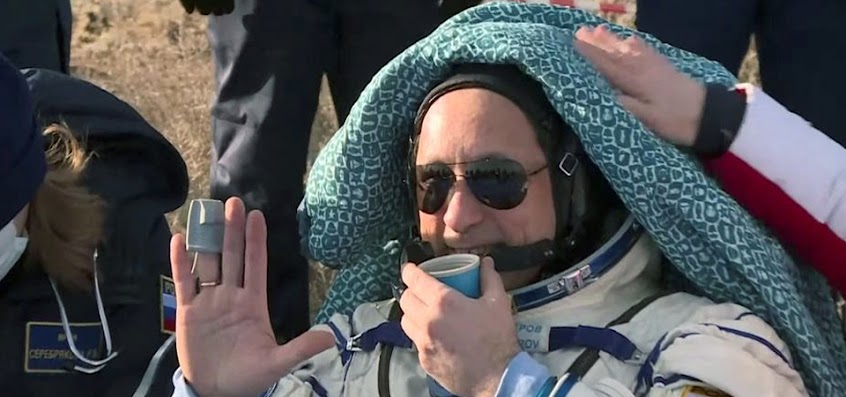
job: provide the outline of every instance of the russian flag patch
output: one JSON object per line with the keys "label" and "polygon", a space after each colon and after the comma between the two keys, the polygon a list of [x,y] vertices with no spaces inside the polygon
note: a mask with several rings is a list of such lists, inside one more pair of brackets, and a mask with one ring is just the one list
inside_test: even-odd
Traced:
{"label": "russian flag patch", "polygon": [[171,278],[165,276],[161,276],[160,288],[161,290],[161,332],[168,334],[175,334],[176,310],[177,306],[176,301],[175,284]]}

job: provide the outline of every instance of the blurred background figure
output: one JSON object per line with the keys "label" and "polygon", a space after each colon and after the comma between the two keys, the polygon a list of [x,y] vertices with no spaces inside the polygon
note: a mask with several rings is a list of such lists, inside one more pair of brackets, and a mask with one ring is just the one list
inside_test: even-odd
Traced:
{"label": "blurred background figure", "polygon": [[0,51],[14,64],[19,68],[43,68],[65,73],[69,72],[70,47],[72,18],[70,0],[2,0],[0,4]]}
{"label": "blurred background figure", "polygon": [[776,0],[637,0],[636,26],[639,30],[652,34],[661,40],[719,62],[733,73],[737,75],[753,34],[758,54],[762,89],[787,108],[803,117],[840,144],[846,147],[846,121],[842,116],[842,104],[846,102],[846,77],[841,66],[846,59],[846,31],[841,27],[846,11],[846,2],[839,0],[812,0],[804,1]]}
{"label": "blurred background figure", "polygon": [[234,196],[242,197],[248,209],[261,209],[267,218],[269,255],[268,296],[272,326],[280,339],[289,340],[309,327],[308,295],[308,263],[301,254],[296,209],[303,195],[303,182],[311,128],[317,108],[322,77],[326,73],[339,124],[343,122],[361,91],[379,69],[406,48],[432,31],[440,21],[437,0],[376,1],[371,0],[179,0],[187,11],[215,15],[209,18],[209,40],[215,63],[216,95],[212,106],[213,154],[211,169],[211,197],[222,200]]}

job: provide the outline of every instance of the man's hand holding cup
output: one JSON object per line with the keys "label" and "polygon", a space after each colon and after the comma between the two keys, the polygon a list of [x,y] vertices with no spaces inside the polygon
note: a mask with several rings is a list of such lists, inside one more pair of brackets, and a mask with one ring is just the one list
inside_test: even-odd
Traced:
{"label": "man's hand holding cup", "polygon": [[448,391],[461,396],[491,396],[495,393],[502,375],[509,362],[520,350],[509,297],[505,290],[491,258],[487,257],[480,261],[478,256],[466,254],[455,254],[432,259],[419,265],[407,264],[402,268],[402,280],[407,287],[399,301],[404,314],[400,325],[418,349],[419,361],[426,372]]}

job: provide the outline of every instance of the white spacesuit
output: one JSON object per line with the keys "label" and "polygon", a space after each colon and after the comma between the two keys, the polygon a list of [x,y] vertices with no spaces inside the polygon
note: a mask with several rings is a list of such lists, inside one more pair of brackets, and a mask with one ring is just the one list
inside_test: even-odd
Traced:
{"label": "white spacesuit", "polygon": [[[449,92],[470,87],[492,91],[516,103],[531,123],[550,170],[554,214],[539,213],[555,217],[555,237],[522,246],[495,246],[490,251],[499,272],[541,267],[542,280],[510,292],[521,353],[512,359],[500,379],[497,396],[551,396],[592,397],[679,396],[788,397],[808,395],[802,379],[792,365],[791,352],[771,327],[745,307],[662,290],[662,255],[649,236],[623,206],[581,148],[578,139],[551,106],[539,85],[514,67],[470,64],[456,68],[455,74],[430,91],[418,112],[418,122],[424,117],[430,105]],[[266,391],[265,396],[426,396],[441,397],[443,392],[422,369],[412,342],[402,331],[396,299],[361,305],[350,318],[339,313],[316,329],[334,334],[337,346],[308,359]],[[443,206],[451,185],[439,192],[419,182],[411,171],[408,178],[409,187],[422,190],[422,194],[412,194],[412,210],[431,214]],[[513,209],[517,204],[493,203],[501,174],[470,187],[479,202],[498,210]],[[177,371],[174,377],[177,397],[197,397]],[[525,192],[525,179],[518,184],[517,195]],[[464,181],[474,184],[465,167]],[[409,257],[411,262],[420,263],[420,258]],[[538,389],[538,380],[547,381]]]}
{"label": "white spacesuit", "polygon": [[[593,255],[570,270],[511,293],[519,311],[515,314],[521,348],[553,375],[585,373],[566,396],[585,396],[632,397],[645,390],[647,396],[805,396],[806,392],[799,374],[792,368],[790,351],[770,327],[743,307],[732,304],[719,304],[684,293],[662,294],[659,284],[661,254],[637,224],[629,219],[612,239]],[[425,396],[429,393],[425,374],[418,364],[416,353],[396,322],[388,321],[394,300],[361,305],[351,320],[337,314],[330,323],[315,327],[336,335],[337,348],[328,350],[303,363],[293,372],[268,389],[267,396]],[[575,274],[585,274],[585,266],[603,275],[580,288]],[[178,372],[175,376],[176,396],[193,396]],[[632,317],[618,325],[605,327],[621,317]],[[590,360],[591,350],[598,351],[598,361]]]}

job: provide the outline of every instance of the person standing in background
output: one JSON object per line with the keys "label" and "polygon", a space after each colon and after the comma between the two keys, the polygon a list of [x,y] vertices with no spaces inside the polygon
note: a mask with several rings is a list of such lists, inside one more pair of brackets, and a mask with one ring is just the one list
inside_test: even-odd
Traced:
{"label": "person standing in background", "polygon": [[38,68],[52,70],[69,74],[70,45],[72,18],[70,0],[2,0],[0,4],[0,51],[5,57],[19,68]]}
{"label": "person standing in background", "polygon": [[842,71],[842,65],[846,58],[846,31],[841,28],[841,20],[846,14],[846,2],[839,0],[816,0],[800,1],[780,0],[637,0],[637,30],[649,33],[670,44],[719,62],[731,72],[737,75],[748,48],[751,34],[755,35],[763,89],[776,100],[811,123],[841,145],[846,147],[846,122],[842,117],[842,104],[846,102],[846,75]]}
{"label": "person standing in background", "polygon": [[209,15],[209,38],[215,64],[216,93],[212,107],[213,152],[210,197],[223,200],[232,196],[242,197],[248,209],[260,209],[266,216],[268,227],[268,297],[273,329],[279,339],[289,340],[308,329],[308,263],[300,252],[296,209],[303,195],[303,182],[311,128],[317,107],[322,75],[327,75],[339,123],[343,122],[361,91],[379,69],[406,48],[432,31],[440,21],[437,0],[378,1],[374,0],[179,0],[186,11]]}

